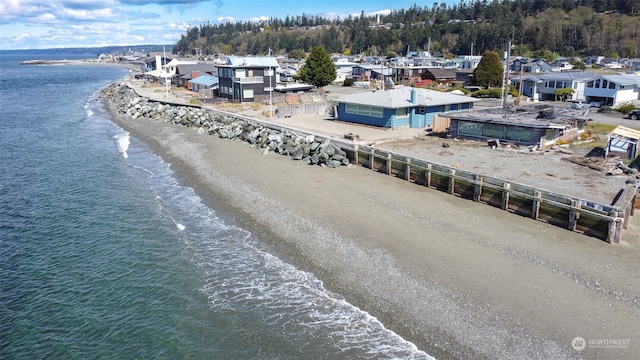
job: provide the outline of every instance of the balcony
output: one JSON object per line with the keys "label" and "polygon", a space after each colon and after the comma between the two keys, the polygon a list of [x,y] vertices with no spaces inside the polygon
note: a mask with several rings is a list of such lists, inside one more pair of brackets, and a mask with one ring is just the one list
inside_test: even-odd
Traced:
{"label": "balcony", "polygon": [[253,84],[260,83],[260,84],[264,83],[264,77],[262,76],[255,76],[253,77],[234,77],[233,80],[235,83],[248,84]]}

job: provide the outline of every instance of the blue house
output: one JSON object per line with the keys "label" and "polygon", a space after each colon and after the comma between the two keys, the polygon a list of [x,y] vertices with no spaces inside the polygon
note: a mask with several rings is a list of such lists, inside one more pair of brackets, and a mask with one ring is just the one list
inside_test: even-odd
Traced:
{"label": "blue house", "polygon": [[367,92],[344,96],[335,100],[337,105],[337,120],[387,128],[409,127],[414,128],[422,128],[432,125],[437,114],[472,110],[473,103],[481,100],[461,95],[417,88],[399,86],[393,89]]}

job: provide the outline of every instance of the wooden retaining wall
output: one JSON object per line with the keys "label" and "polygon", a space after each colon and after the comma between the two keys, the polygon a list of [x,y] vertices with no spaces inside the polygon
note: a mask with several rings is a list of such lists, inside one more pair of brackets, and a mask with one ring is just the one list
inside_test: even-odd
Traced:
{"label": "wooden retaining wall", "polygon": [[630,216],[634,216],[634,208],[638,197],[635,185],[629,185],[623,189],[614,205],[603,205],[572,197],[553,193],[518,183],[510,182],[459,169],[366,146],[348,146],[341,144],[343,149],[348,153],[351,163],[406,180],[413,183],[442,191],[452,195],[497,207],[510,212],[605,240],[610,243],[619,243],[623,230],[627,228]]}

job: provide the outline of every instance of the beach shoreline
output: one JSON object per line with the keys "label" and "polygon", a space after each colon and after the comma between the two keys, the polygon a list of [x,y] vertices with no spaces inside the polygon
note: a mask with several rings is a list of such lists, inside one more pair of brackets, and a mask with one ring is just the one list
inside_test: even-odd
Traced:
{"label": "beach shoreline", "polygon": [[[193,187],[210,205],[228,215],[294,265],[315,274],[331,290],[344,296],[350,302],[375,316],[388,327],[436,358],[603,358],[633,358],[640,350],[639,254],[637,244],[613,246],[598,240],[418,186],[355,166],[328,169],[304,164],[279,155],[264,155],[247,144],[198,134],[191,128],[140,118],[133,120],[118,115],[112,110],[112,117],[115,123],[149,145],[172,166],[186,185]],[[579,352],[571,348],[572,339],[579,336],[588,339],[632,339],[628,347],[612,349],[587,348]]]}

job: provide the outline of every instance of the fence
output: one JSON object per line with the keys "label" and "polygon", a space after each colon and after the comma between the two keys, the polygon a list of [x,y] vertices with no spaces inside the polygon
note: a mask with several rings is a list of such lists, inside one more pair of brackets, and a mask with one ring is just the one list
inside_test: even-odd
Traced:
{"label": "fence", "polygon": [[637,189],[635,185],[629,185],[621,190],[616,202],[610,206],[593,203],[585,200],[557,194],[538,189],[525,185],[501,180],[476,173],[457,169],[451,167],[377,149],[371,147],[354,145],[350,147],[343,148],[348,154],[351,162],[389,175],[401,178],[413,183],[446,192],[450,194],[503,209],[507,211],[602,239],[610,243],[619,243],[623,230],[628,228],[629,217],[634,215],[634,210],[637,197]]}

